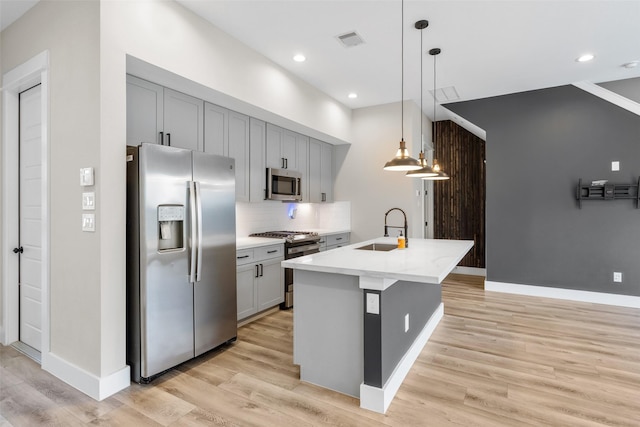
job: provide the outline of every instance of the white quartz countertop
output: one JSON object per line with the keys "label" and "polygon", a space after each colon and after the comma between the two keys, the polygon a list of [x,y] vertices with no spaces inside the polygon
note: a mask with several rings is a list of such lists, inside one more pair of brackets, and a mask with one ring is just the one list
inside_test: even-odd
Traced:
{"label": "white quartz countertop", "polygon": [[381,251],[361,250],[356,248],[373,243],[397,244],[397,239],[384,237],[366,241],[336,249],[283,261],[282,266],[286,268],[367,277],[378,279],[401,280],[428,283],[441,283],[473,246],[473,241],[462,240],[410,239],[408,248],[388,251]]}
{"label": "white quartz countertop", "polygon": [[284,244],[285,240],[283,239],[274,238],[252,237],[236,237],[236,250],[247,249],[258,247],[267,246],[271,245]]}
{"label": "white quartz countertop", "polygon": [[[254,237],[250,237],[236,237],[236,249],[239,250],[271,245],[276,244],[282,244],[286,241],[284,239],[272,238]],[[349,233],[351,230],[347,230],[323,229],[308,229],[304,231],[310,231],[317,232],[320,236],[324,236],[334,234]]]}

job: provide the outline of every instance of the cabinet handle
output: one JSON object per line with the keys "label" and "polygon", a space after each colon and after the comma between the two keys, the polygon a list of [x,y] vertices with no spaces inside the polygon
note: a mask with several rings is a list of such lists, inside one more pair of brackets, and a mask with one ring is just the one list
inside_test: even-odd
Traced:
{"label": "cabinet handle", "polygon": [[237,259],[242,259],[247,258],[250,256],[248,255],[244,255],[242,256],[238,256]]}
{"label": "cabinet handle", "polygon": [[278,250],[271,250],[267,251],[268,254],[270,254],[278,252]]}
{"label": "cabinet handle", "polygon": [[281,166],[284,170],[285,166],[285,159],[283,158],[281,158],[281,165],[283,166]]}
{"label": "cabinet handle", "polygon": [[289,159],[285,158],[285,169],[288,169],[288,160]]}
{"label": "cabinet handle", "polygon": [[256,264],[254,267],[255,267],[255,276],[253,277],[257,277],[255,278],[259,277],[259,265]]}
{"label": "cabinet handle", "polygon": [[171,140],[170,133],[167,133],[167,145],[170,146],[171,146]]}
{"label": "cabinet handle", "polygon": [[322,202],[326,202],[326,193],[321,193],[321,200]]}
{"label": "cabinet handle", "polygon": [[336,241],[339,241],[343,239],[342,237],[338,237],[337,239],[336,237]]}
{"label": "cabinet handle", "polygon": [[263,277],[264,273],[263,275],[263,264],[259,264],[260,266],[260,277]]}
{"label": "cabinet handle", "polygon": [[159,132],[160,140],[160,145],[164,145],[164,132],[160,131],[162,132]]}

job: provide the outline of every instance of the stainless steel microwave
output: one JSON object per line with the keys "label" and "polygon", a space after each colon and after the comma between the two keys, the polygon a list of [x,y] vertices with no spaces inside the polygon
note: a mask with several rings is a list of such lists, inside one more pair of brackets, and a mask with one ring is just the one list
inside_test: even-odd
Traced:
{"label": "stainless steel microwave", "polygon": [[267,190],[266,198],[270,200],[291,201],[302,201],[301,186],[302,173],[296,171],[285,169],[267,168],[266,172]]}

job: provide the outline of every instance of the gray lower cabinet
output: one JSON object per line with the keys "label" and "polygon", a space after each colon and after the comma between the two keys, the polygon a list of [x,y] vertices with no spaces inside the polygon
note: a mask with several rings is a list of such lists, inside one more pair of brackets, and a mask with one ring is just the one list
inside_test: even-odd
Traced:
{"label": "gray lower cabinet", "polygon": [[284,258],[284,249],[282,244],[241,250],[237,250],[237,304],[238,320],[244,319],[254,314],[278,305],[284,301],[284,274],[281,263]]}
{"label": "gray lower cabinet", "polygon": [[320,245],[320,251],[325,251],[345,246],[350,244],[350,233],[346,232],[347,233],[342,233],[325,235],[321,236]]}
{"label": "gray lower cabinet", "polygon": [[203,114],[204,102],[200,99],[161,86],[127,74],[127,145],[138,145],[144,142],[166,145],[198,151],[203,151]]}

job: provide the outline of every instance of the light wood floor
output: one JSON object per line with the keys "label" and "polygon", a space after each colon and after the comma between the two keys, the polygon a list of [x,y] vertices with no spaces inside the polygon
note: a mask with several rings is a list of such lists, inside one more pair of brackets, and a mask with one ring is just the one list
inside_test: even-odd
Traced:
{"label": "light wood floor", "polygon": [[199,358],[171,371],[147,386],[135,385],[101,402],[96,402],[41,370],[37,364],[9,347],[0,347],[0,426],[75,425],[131,426],[160,425],[183,426],[212,425],[235,426],[305,426],[309,425],[386,426],[518,426],[522,425],[585,426],[608,425],[640,427],[640,310],[609,306],[485,292],[478,277],[451,275],[443,285],[445,315],[399,390],[386,415],[360,409],[356,399],[300,382],[298,367],[292,364],[292,312],[279,312],[240,328],[238,342],[227,348]]}

